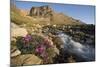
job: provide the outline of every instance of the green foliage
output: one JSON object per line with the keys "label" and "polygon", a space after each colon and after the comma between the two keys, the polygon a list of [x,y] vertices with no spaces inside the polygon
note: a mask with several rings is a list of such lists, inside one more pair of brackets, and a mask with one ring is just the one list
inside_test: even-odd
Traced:
{"label": "green foliage", "polygon": [[[54,57],[56,54],[55,54],[55,50],[54,48],[49,41],[49,40],[44,38],[45,38],[39,35],[26,35],[25,37],[17,37],[17,39],[16,39],[17,41],[16,40],[17,48],[21,51],[22,54],[34,54],[44,60],[44,63],[49,63],[49,60],[52,60],[53,57]],[[48,60],[48,59],[50,59]],[[47,60],[48,60],[48,61]],[[46,62],[45,61],[46,61]]]}

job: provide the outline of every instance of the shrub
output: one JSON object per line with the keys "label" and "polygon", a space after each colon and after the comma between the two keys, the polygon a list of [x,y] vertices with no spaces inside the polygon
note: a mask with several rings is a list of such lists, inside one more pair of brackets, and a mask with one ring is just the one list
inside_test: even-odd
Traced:
{"label": "shrub", "polygon": [[44,63],[49,63],[50,61],[48,60],[50,60],[55,56],[55,52],[54,47],[55,46],[51,45],[50,41],[46,38],[42,36],[38,35],[27,35],[24,37],[18,37],[16,43],[18,48],[21,52],[23,54],[34,54],[43,59],[44,61]]}

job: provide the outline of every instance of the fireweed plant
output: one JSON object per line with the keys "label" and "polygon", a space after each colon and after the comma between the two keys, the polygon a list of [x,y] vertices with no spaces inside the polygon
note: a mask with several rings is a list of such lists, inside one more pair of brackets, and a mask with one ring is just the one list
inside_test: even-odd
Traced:
{"label": "fireweed plant", "polygon": [[52,45],[51,44],[49,40],[48,39],[38,35],[33,35],[29,34],[24,37],[17,37],[17,39],[16,43],[18,48],[21,52],[23,54],[34,54],[39,57],[43,59],[44,63],[48,63],[48,59],[49,60],[54,57],[55,53],[54,52],[54,46]]}

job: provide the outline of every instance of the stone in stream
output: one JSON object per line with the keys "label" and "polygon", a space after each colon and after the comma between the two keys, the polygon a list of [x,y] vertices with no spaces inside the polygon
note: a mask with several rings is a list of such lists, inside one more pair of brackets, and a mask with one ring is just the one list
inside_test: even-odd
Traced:
{"label": "stone in stream", "polygon": [[54,43],[58,49],[64,48],[64,45],[62,44],[64,44],[62,40],[60,40],[62,39],[58,37],[54,37],[53,40]]}

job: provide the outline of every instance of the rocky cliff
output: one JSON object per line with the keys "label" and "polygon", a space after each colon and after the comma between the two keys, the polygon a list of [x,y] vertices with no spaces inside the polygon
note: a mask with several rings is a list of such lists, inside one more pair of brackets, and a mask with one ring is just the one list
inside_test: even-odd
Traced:
{"label": "rocky cliff", "polygon": [[32,7],[30,11],[30,16],[35,17],[33,16],[37,17],[35,16],[40,17],[48,17],[52,16],[52,12],[53,12],[51,8],[47,5],[43,6],[37,7]]}

